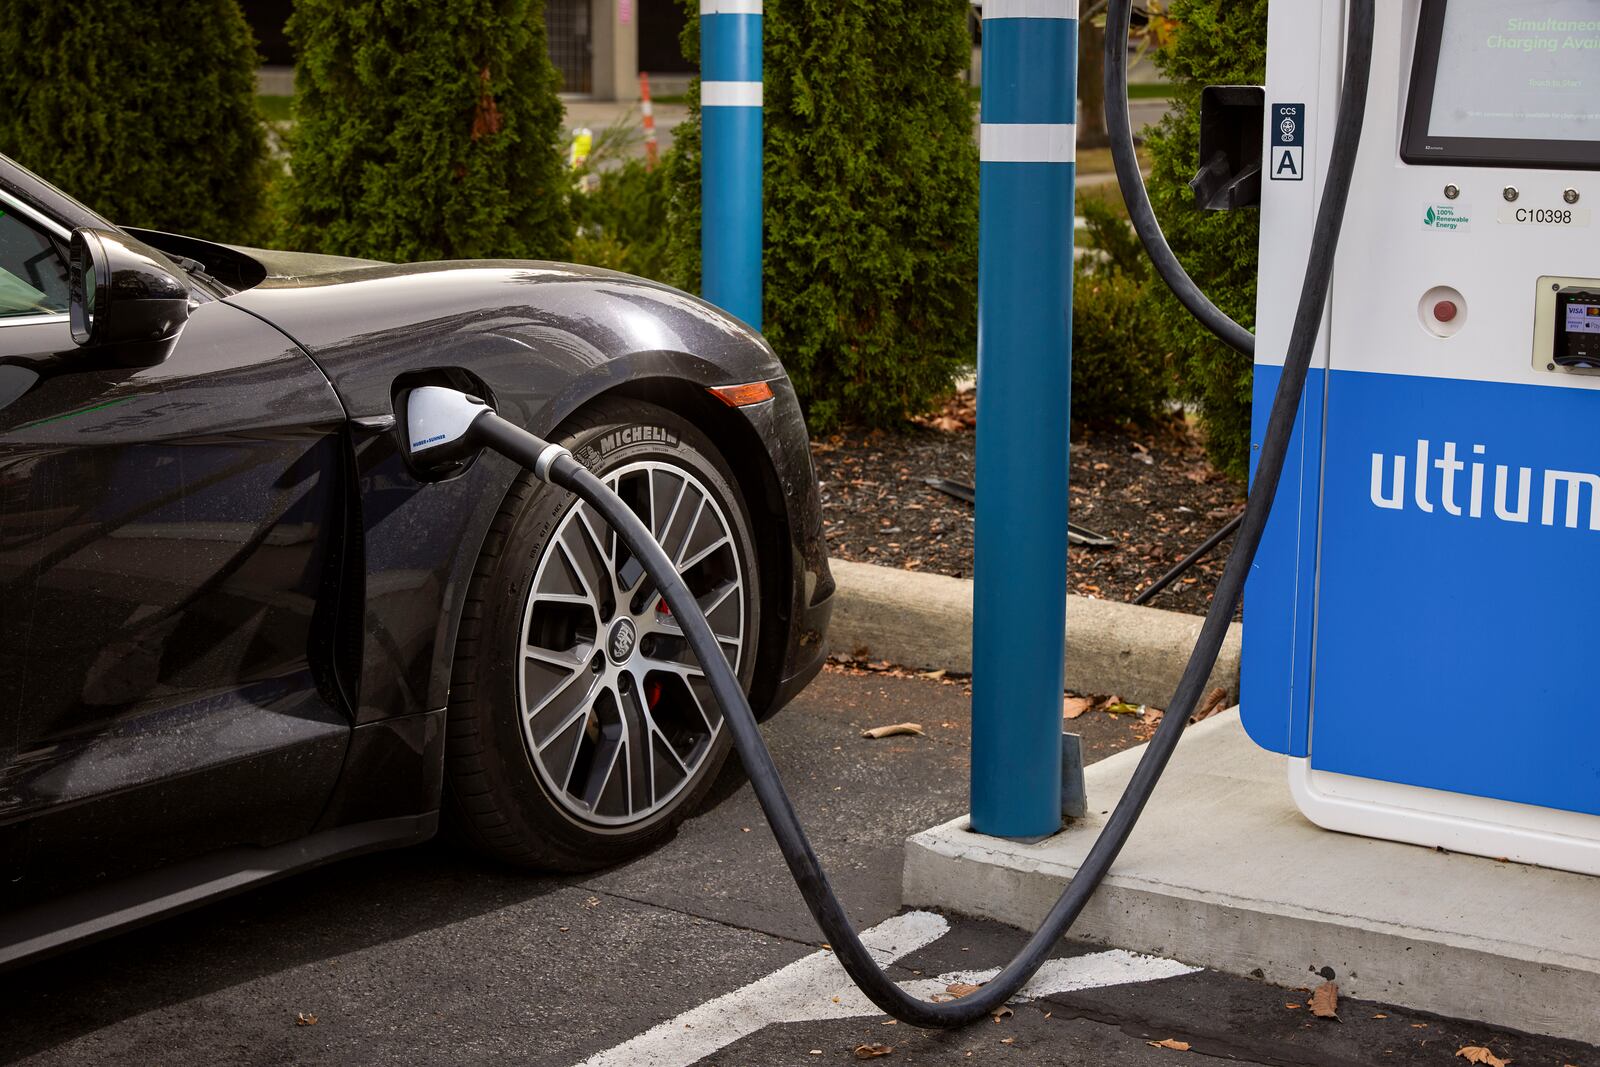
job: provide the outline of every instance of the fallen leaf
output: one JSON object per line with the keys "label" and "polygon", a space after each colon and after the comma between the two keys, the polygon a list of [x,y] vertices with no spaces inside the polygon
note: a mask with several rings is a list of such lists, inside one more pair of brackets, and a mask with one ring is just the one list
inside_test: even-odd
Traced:
{"label": "fallen leaf", "polygon": [[907,722],[874,728],[863,731],[862,735],[864,738],[877,739],[900,735],[910,735],[921,736],[925,732],[919,723]]}
{"label": "fallen leaf", "polygon": [[1169,1038],[1159,1041],[1150,1041],[1146,1043],[1153,1047],[1164,1048],[1176,1051],[1189,1051],[1191,1047],[1189,1043],[1184,1042]]}
{"label": "fallen leaf", "polygon": [[295,1022],[297,1026],[315,1026],[318,1022],[318,1018],[315,1014],[300,1012],[297,1013]]}
{"label": "fallen leaf", "polygon": [[944,678],[948,672],[945,668],[931,671],[922,672],[921,677],[933,680],[938,680]]}
{"label": "fallen leaf", "polygon": [[1009,1007],[1003,1006],[992,1013],[993,1022],[998,1023],[1003,1019],[1014,1015],[1013,1010]]}
{"label": "fallen leaf", "polygon": [[892,1047],[882,1044],[863,1044],[855,1047],[854,1054],[858,1060],[867,1060],[891,1055],[894,1051]]}
{"label": "fallen leaf", "polygon": [[1507,1067],[1512,1061],[1508,1059],[1503,1059],[1493,1054],[1488,1048],[1477,1046],[1466,1046],[1457,1050],[1454,1056],[1465,1059],[1470,1064],[1486,1065],[1486,1067]]}
{"label": "fallen leaf", "polygon": [[1158,725],[1164,717],[1164,710],[1141,705],[1142,714],[1139,721],[1141,725],[1148,726],[1153,726]]}
{"label": "fallen leaf", "polygon": [[1329,981],[1318,986],[1313,992],[1310,998],[1310,1005],[1313,1015],[1319,1018],[1338,1019],[1337,1011],[1338,1001],[1338,987],[1335,982]]}
{"label": "fallen leaf", "polygon": [[956,982],[947,986],[947,991],[953,998],[961,998],[977,991],[982,987],[978,985],[960,982]]}
{"label": "fallen leaf", "polygon": [[1299,1010],[1303,1005],[1299,1003],[1286,1003],[1284,1007],[1288,1010]]}
{"label": "fallen leaf", "polygon": [[1199,722],[1216,714],[1224,708],[1227,702],[1229,691],[1221,687],[1216,687],[1210,692],[1191,718],[1191,723]]}
{"label": "fallen leaf", "polygon": [[1095,701],[1089,698],[1068,696],[1063,698],[1063,717],[1067,720],[1074,720],[1091,710],[1095,706]]}
{"label": "fallen leaf", "polygon": [[1387,1014],[1383,1013],[1375,1013],[1371,1018],[1378,1019],[1386,1019],[1388,1018]]}
{"label": "fallen leaf", "polygon": [[1011,1037],[1006,1038],[1002,1039],[1000,1043],[1009,1045],[1013,1044],[1015,1039]]}

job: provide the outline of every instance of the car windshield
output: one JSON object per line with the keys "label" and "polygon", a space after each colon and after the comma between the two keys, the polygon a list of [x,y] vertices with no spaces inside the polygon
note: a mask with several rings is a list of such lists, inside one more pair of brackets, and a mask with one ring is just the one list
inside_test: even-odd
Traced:
{"label": "car windshield", "polygon": [[0,318],[63,312],[68,308],[68,258],[62,244],[10,211],[0,208]]}

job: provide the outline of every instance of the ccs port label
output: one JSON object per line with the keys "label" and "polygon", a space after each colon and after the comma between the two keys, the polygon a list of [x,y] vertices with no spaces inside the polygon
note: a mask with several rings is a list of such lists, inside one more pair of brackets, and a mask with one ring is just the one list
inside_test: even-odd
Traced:
{"label": "ccs port label", "polygon": [[1507,204],[1499,208],[1498,219],[1500,224],[1556,228],[1587,227],[1591,224],[1591,210],[1587,207],[1575,207],[1564,205],[1552,207],[1519,206]]}

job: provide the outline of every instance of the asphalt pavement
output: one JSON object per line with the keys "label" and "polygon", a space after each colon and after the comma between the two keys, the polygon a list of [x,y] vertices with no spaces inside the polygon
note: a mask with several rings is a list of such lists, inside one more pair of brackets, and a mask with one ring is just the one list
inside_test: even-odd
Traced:
{"label": "asphalt pavement", "polygon": [[[947,1034],[920,1032],[858,1005],[823,948],[739,773],[730,768],[703,811],[657,852],[622,867],[582,878],[539,877],[508,871],[442,843],[340,863],[0,976],[0,1062],[35,1064],[466,1064],[501,1061],[534,1065],[803,1064],[856,1062],[858,1046],[888,1046],[882,1063],[1173,1064],[1195,1053],[1254,1065],[1462,1064],[1456,1050],[1478,1046],[1517,1064],[1600,1065],[1600,1050],[1354,1002],[1341,1003],[1338,1021],[1311,1017],[1306,993],[1155,961],[1128,961],[1095,945],[1063,944],[1064,974],[1097,974],[1121,966],[1126,977],[1019,1002],[1010,1016]],[[896,980],[913,983],[1002,965],[1024,936],[1010,927],[953,916],[897,915],[903,838],[965,811],[969,709],[964,687],[930,679],[829,671],[764,731],[820,853],[859,926],[920,930],[897,951]],[[1092,760],[1138,740],[1129,719],[1097,714],[1077,721]],[[867,741],[862,729],[902,721],[920,722],[926,734]],[[1180,974],[1148,981],[1147,964]]]}

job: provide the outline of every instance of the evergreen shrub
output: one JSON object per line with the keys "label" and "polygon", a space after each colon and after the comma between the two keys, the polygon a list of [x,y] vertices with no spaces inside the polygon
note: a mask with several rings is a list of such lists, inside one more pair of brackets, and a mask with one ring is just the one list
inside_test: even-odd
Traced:
{"label": "evergreen shrub", "polygon": [[60,0],[9,0],[0,29],[0,150],[117,224],[181,232],[213,240],[249,242],[261,237],[268,172],[264,130],[255,102],[256,45],[236,0],[97,0],[93,3],[65,3]]}
{"label": "evergreen shrub", "polygon": [[[1264,84],[1267,0],[1173,0],[1169,11],[1178,26],[1172,39],[1156,54],[1157,63],[1174,86],[1173,111],[1146,139],[1155,163],[1149,184],[1152,203],[1171,244],[1186,268],[1222,311],[1249,327],[1254,323],[1258,253],[1259,212],[1252,210],[1208,213],[1197,208],[1187,184],[1198,168],[1200,98],[1203,87],[1212,84]],[[1252,372],[1251,361],[1216,340],[1194,320],[1161,285],[1155,287],[1163,328],[1176,361],[1177,380],[1184,397],[1197,402],[1213,464],[1234,476],[1243,479],[1248,469]]]}
{"label": "evergreen shrub", "polygon": [[1151,298],[1151,287],[1161,284],[1152,280],[1142,249],[1128,223],[1100,201],[1088,200],[1079,204],[1088,224],[1086,250],[1075,268],[1073,323],[1072,414],[1075,425],[1151,423],[1165,413],[1170,393],[1170,379],[1160,307]]}
{"label": "evergreen shrub", "polygon": [[[962,77],[970,62],[967,0],[767,0],[765,7],[765,333],[791,375],[814,430],[825,430],[843,421],[889,426],[930,407],[975,356],[978,172],[973,103]],[[691,88],[691,120],[677,129],[669,171],[673,181],[669,260],[676,282],[698,289],[700,160],[698,84]],[[698,56],[698,1],[684,0],[690,16],[684,39],[686,55]]]}
{"label": "evergreen shrub", "polygon": [[287,29],[298,56],[295,130],[292,134],[285,243],[305,250],[397,261],[478,258],[565,258],[570,250],[572,226],[558,75],[548,57],[542,0],[462,0],[444,5],[430,0],[298,0]]}
{"label": "evergreen shrub", "polygon": [[661,166],[651,172],[642,159],[630,159],[617,166],[594,175],[597,183],[593,189],[574,192],[572,203],[577,230],[571,254],[574,261],[608,268],[671,284],[673,280],[667,261],[668,231],[668,204],[672,191],[667,171]]}

